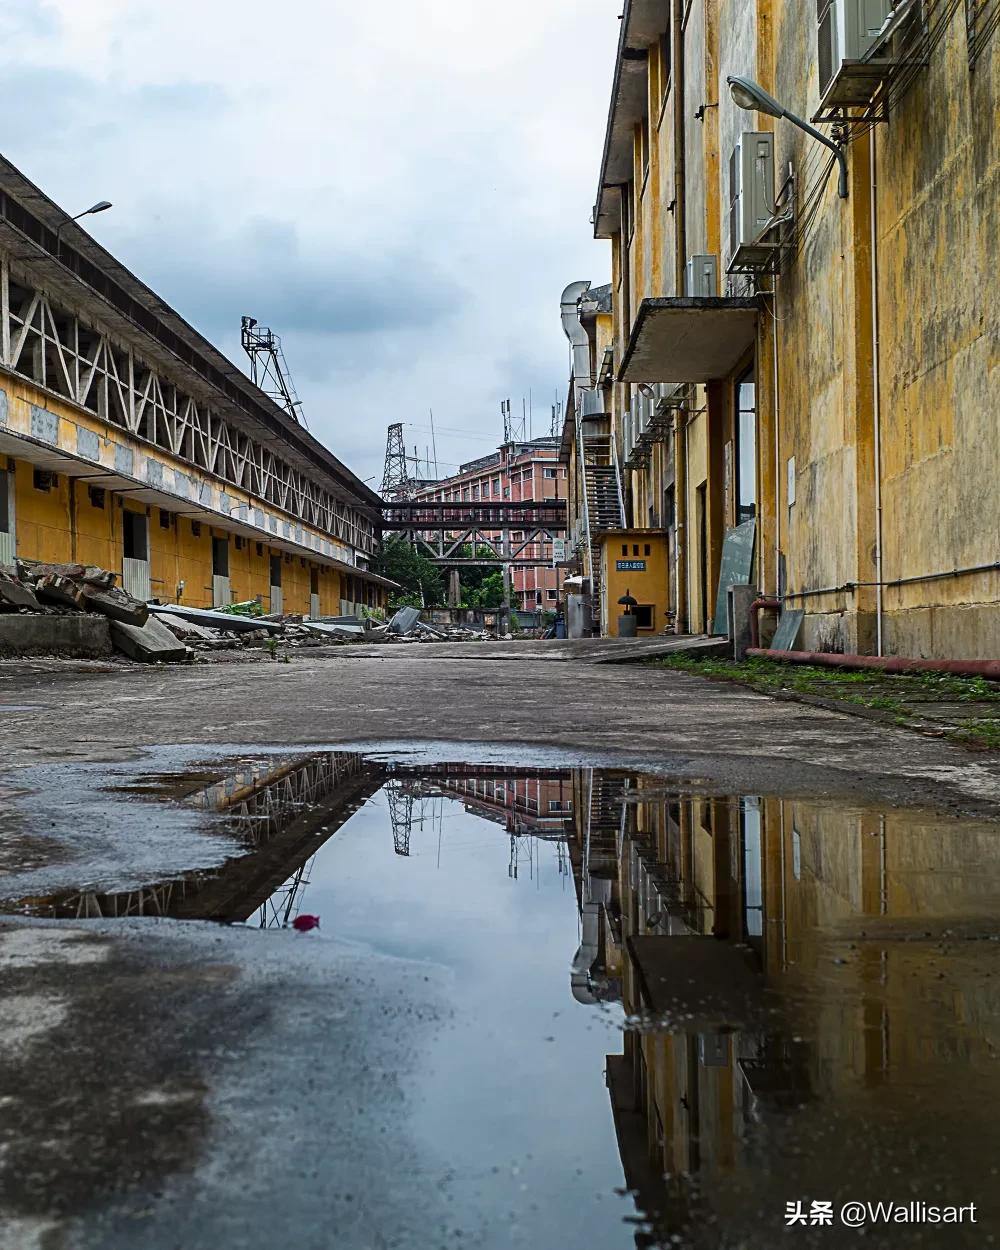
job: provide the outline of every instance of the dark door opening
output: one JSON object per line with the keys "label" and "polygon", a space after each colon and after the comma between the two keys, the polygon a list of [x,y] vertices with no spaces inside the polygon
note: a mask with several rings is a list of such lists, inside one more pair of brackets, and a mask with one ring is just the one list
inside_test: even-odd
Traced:
{"label": "dark door opening", "polygon": [[272,555],[270,558],[270,586],[280,588],[282,585],[282,562],[281,557]]}
{"label": "dark door opening", "polygon": [[213,575],[217,577],[229,577],[229,549],[228,538],[212,537],[212,545]]}
{"label": "dark door opening", "polygon": [[123,514],[123,545],[125,558],[144,561],[148,559],[148,538],[147,517],[142,513],[125,510]]}

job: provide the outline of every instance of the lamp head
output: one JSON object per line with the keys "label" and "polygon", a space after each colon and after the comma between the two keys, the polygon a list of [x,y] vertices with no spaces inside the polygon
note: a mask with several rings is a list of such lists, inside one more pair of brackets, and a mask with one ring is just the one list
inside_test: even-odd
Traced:
{"label": "lamp head", "polygon": [[779,102],[752,79],[732,75],[727,78],[733,100],[737,106],[747,111],[758,111],[779,118],[785,116],[786,110]]}
{"label": "lamp head", "polygon": [[96,203],[88,209],[84,215],[93,215],[107,210],[112,207],[112,203],[106,200],[103,200]]}

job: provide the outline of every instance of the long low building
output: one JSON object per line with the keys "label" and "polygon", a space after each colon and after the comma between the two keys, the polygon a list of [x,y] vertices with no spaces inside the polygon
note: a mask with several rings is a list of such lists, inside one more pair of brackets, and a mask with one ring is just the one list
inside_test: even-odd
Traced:
{"label": "long low building", "polygon": [[381,499],[303,427],[11,165],[0,157],[0,565],[22,558],[98,565],[116,571],[125,588],[139,597],[206,607],[257,598],[266,610],[333,614],[382,605],[393,584],[368,569],[381,537]]}

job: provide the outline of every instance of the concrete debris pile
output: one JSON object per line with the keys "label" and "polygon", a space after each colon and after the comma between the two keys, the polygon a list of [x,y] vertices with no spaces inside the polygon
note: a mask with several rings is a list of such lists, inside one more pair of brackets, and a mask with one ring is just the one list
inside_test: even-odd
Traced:
{"label": "concrete debris pile", "polygon": [[497,639],[497,633],[487,630],[480,630],[457,624],[432,624],[423,620],[419,609],[406,607],[400,609],[380,631],[384,640],[395,642],[427,642],[484,641]]}

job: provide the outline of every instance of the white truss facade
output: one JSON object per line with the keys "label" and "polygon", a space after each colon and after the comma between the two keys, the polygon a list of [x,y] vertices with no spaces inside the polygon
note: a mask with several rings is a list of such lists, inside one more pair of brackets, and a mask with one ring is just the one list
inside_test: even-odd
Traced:
{"label": "white truss facade", "polygon": [[0,254],[0,365],[137,438],[269,504],[361,552],[372,553],[376,547],[376,528],[367,516],[340,499],[205,404],[194,399],[102,327],[62,307],[26,279],[20,279],[6,257]]}

